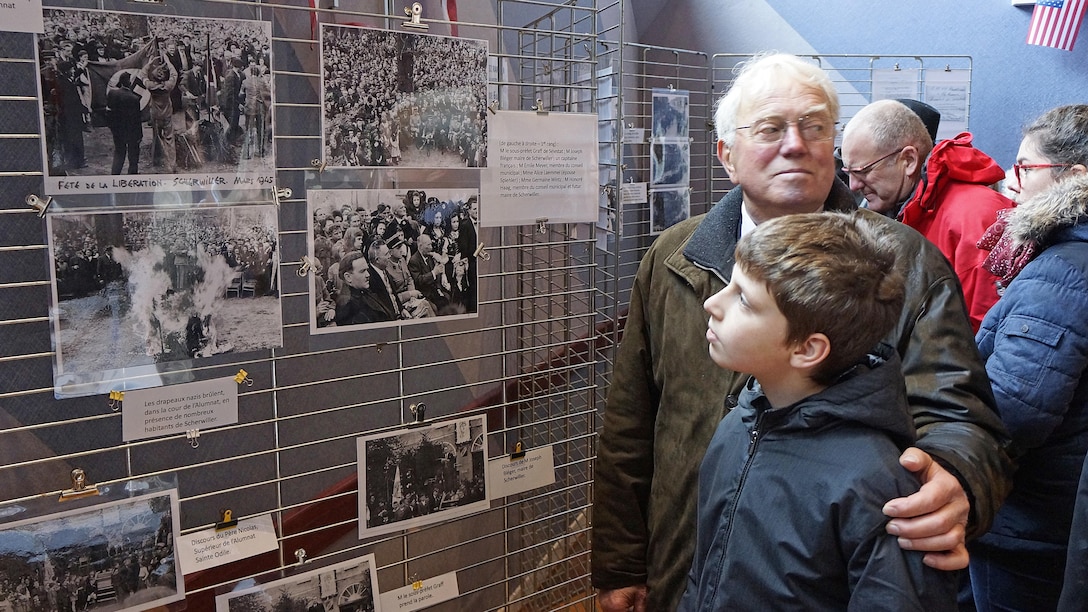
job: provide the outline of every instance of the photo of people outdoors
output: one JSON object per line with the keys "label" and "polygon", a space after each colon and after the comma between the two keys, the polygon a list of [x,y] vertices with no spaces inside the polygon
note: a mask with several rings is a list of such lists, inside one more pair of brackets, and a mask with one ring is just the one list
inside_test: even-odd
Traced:
{"label": "photo of people outdoors", "polygon": [[650,221],[652,234],[657,234],[690,217],[690,188],[686,187],[675,187],[657,188],[649,192],[650,204]]}
{"label": "photo of people outdoors", "polygon": [[0,609],[15,612],[104,612],[118,610],[145,610],[184,598],[183,578],[175,565],[174,538],[179,529],[176,489],[101,504],[76,510],[0,525]]}
{"label": "photo of people outdoors", "polygon": [[408,190],[329,190],[309,190],[310,232],[310,254],[314,269],[312,289],[311,332],[318,333],[432,321],[443,318],[475,317],[478,305],[477,240],[479,205],[477,191],[468,189]]}
{"label": "photo of people outdoors", "polygon": [[322,66],[322,89],[324,93],[323,148],[326,164],[335,167],[486,167],[487,99],[487,41],[322,24],[321,48]]}
{"label": "photo of people outdoors", "polygon": [[[278,219],[275,205],[260,205],[110,213],[52,214],[47,217],[54,286],[55,387],[66,394],[82,380],[96,380],[102,372],[283,346],[279,290]],[[91,388],[83,395],[99,392]]]}
{"label": "photo of people outdoors", "polygon": [[379,596],[374,553],[363,557],[241,590],[216,596],[216,612],[375,612],[379,605]]}
{"label": "photo of people outdoors", "polygon": [[[271,177],[275,168],[272,141],[271,27],[268,22],[224,19],[217,20],[69,9],[44,9],[45,33],[36,36],[44,132],[44,163],[48,175],[46,192],[85,193],[151,189],[162,185],[181,186],[187,182],[173,180],[178,175],[200,175],[199,181],[235,186],[235,176]],[[102,180],[117,175],[126,175],[125,179]]]}
{"label": "photo of people outdoors", "polygon": [[689,92],[680,90],[660,89],[654,88],[652,92],[652,124],[651,139],[655,140],[668,139],[680,139],[687,140],[689,136]]}
{"label": "photo of people outdoors", "polygon": [[489,498],[486,477],[487,454],[486,447],[487,433],[484,416],[476,416],[399,431],[358,438],[358,480],[360,484],[360,539],[459,517],[488,508]]}

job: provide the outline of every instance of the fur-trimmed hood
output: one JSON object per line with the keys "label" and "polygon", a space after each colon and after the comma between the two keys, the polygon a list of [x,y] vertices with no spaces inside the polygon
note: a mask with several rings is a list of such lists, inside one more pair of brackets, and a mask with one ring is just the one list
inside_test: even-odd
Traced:
{"label": "fur-trimmed hood", "polygon": [[1019,205],[1007,214],[1007,232],[1017,244],[1032,243],[1046,244],[1055,231],[1083,222],[1088,214],[1088,173],[1078,173],[1067,177],[1059,181],[1052,187]]}

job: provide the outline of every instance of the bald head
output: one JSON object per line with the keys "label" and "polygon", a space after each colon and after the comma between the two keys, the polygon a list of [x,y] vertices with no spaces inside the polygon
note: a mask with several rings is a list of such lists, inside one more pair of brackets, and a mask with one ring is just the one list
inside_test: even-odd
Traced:
{"label": "bald head", "polygon": [[852,118],[844,129],[841,149],[844,169],[849,176],[849,187],[864,197],[871,209],[893,217],[898,211],[899,205],[907,199],[920,181],[925,160],[933,148],[933,142],[923,121],[906,105],[894,100],[881,100],[868,105],[862,109]]}
{"label": "bald head", "polygon": [[907,146],[914,146],[924,159],[932,149],[933,142],[925,125],[919,116],[907,106],[895,100],[880,100],[865,106],[850,120],[843,132],[843,157],[848,167],[854,167],[854,160],[847,156],[846,141],[853,132],[854,139],[865,138],[881,149],[892,149]]}

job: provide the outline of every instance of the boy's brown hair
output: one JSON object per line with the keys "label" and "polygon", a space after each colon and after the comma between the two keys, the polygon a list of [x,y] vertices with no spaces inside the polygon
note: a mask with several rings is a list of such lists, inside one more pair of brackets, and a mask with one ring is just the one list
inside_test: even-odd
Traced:
{"label": "boy's brown hair", "polygon": [[829,384],[874,348],[896,323],[901,314],[905,294],[904,279],[895,266],[896,254],[878,226],[861,213],[820,212],[788,215],[765,222],[741,239],[735,250],[736,263],[746,275],[763,283],[788,322],[788,343],[798,343],[814,333],[826,334],[830,342],[830,354],[812,373],[812,379],[821,384]]}

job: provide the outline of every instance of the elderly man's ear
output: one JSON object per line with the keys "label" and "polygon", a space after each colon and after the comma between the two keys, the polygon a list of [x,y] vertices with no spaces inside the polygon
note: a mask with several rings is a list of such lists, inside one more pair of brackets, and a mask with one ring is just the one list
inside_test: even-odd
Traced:
{"label": "elderly man's ear", "polygon": [[735,168],[731,162],[731,151],[728,145],[724,141],[719,139],[717,142],[717,156],[729,176],[730,181],[736,184],[735,175]]}
{"label": "elderly man's ear", "polygon": [[919,176],[923,165],[925,161],[921,156],[917,148],[911,145],[904,147],[901,156],[906,161],[905,171],[908,176]]}

